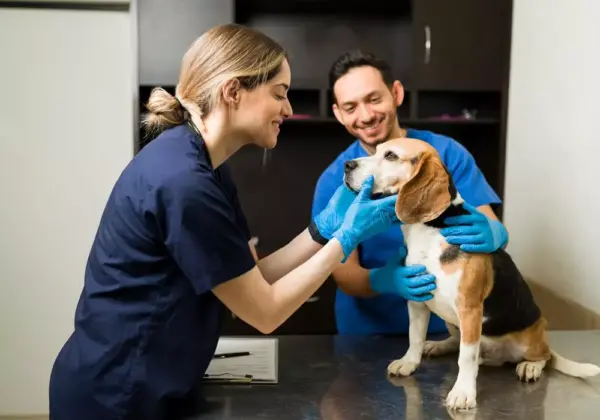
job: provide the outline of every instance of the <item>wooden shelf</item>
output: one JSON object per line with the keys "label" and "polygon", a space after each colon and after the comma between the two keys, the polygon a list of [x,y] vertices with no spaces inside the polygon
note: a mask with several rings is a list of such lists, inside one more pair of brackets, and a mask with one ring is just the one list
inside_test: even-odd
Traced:
{"label": "wooden shelf", "polygon": [[[442,125],[486,125],[499,124],[500,120],[492,118],[484,118],[471,120],[451,119],[424,118],[420,119],[404,119],[400,118],[398,122],[402,125],[425,125],[429,124]],[[284,121],[284,125],[290,123],[295,124],[306,123],[304,124],[319,123],[333,123],[340,124],[334,117],[327,117],[313,116],[315,117],[290,118]]]}
{"label": "wooden shelf", "polygon": [[500,119],[490,118],[464,119],[459,119],[425,118],[421,118],[423,119],[411,120],[410,119],[409,123],[421,124],[422,123],[428,124],[451,125],[481,125],[500,124]]}

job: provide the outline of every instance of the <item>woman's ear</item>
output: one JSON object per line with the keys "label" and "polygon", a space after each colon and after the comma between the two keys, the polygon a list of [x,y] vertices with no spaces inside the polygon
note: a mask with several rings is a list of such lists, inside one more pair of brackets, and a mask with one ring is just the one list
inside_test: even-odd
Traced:
{"label": "woman's ear", "polygon": [[222,91],[223,100],[226,105],[235,107],[236,109],[239,104],[241,99],[241,85],[238,79],[231,79],[226,82],[223,86]]}
{"label": "woman's ear", "polygon": [[443,164],[438,157],[429,152],[425,152],[416,157],[415,169],[412,178],[406,183],[402,187],[399,191],[396,206],[396,214],[399,220],[405,224],[420,223],[424,223],[432,220],[436,218],[441,214],[450,206],[452,199],[449,189],[450,181],[450,176],[445,169]]}

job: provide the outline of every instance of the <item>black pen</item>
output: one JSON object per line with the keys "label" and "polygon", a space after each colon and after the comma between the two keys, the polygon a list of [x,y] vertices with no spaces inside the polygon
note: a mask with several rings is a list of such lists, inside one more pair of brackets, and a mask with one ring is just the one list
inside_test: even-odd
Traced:
{"label": "black pen", "polygon": [[251,354],[250,352],[234,352],[232,353],[227,353],[215,354],[213,357],[213,359],[220,359],[236,357],[252,355]]}

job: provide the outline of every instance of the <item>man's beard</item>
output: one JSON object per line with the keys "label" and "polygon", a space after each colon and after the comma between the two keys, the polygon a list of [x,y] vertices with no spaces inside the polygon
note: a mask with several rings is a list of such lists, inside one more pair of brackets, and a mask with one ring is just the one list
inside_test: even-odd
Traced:
{"label": "man's beard", "polygon": [[388,141],[390,136],[391,130],[388,126],[388,128],[385,133],[381,135],[382,136],[374,141],[366,141],[357,136],[360,143],[367,147],[375,149],[378,145],[382,144]]}
{"label": "man's beard", "polygon": [[[359,140],[359,143],[363,145],[363,147],[367,149],[371,149],[375,150],[375,148],[381,144],[385,143],[391,139],[394,131],[394,127],[397,121],[393,118],[387,122],[386,132],[379,138],[374,141],[366,141],[358,136],[355,137]],[[403,128],[400,128],[401,133]]]}

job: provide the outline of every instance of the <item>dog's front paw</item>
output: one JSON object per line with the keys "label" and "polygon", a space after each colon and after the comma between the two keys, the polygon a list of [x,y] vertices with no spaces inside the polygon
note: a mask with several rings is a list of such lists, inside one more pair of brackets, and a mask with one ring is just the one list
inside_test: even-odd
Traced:
{"label": "dog's front paw", "polygon": [[524,361],[517,364],[516,368],[516,372],[518,377],[521,381],[527,382],[532,381],[537,381],[541,376],[544,367],[546,363],[545,361],[535,361],[537,362],[529,361]]}
{"label": "dog's front paw", "polygon": [[476,420],[478,416],[476,415],[478,414],[476,409],[468,410],[453,410],[446,408],[446,411],[449,417],[453,420]]}
{"label": "dog's front paw", "polygon": [[387,371],[389,375],[396,376],[408,376],[412,374],[417,368],[419,364],[418,362],[410,361],[405,357],[401,359],[392,361],[388,366]]}
{"label": "dog's front paw", "polygon": [[455,410],[467,410],[476,408],[476,387],[473,385],[462,384],[457,381],[453,387],[447,397],[446,401],[446,405],[448,409]]}
{"label": "dog's front paw", "polygon": [[435,341],[427,341],[424,343],[423,354],[432,357],[436,357],[458,352],[459,348],[459,341],[452,338],[443,340]]}

